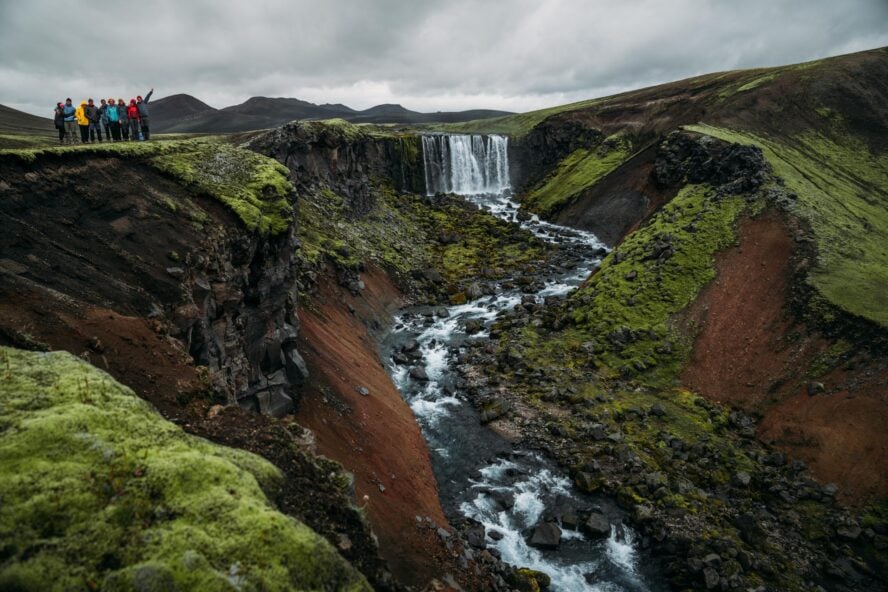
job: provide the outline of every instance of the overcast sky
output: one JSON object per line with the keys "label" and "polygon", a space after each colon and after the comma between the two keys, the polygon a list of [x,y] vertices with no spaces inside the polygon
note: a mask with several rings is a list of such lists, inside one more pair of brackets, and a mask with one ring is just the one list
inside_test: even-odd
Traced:
{"label": "overcast sky", "polygon": [[101,1],[0,0],[0,103],[47,117],[58,99],[111,96],[129,98],[155,87],[155,98],[185,91],[218,108],[258,95],[295,97],[315,102],[344,103],[357,109],[390,102],[423,111],[493,108],[521,111],[597,96],[719,70],[785,64],[888,45],[888,0],[281,0],[143,0]]}

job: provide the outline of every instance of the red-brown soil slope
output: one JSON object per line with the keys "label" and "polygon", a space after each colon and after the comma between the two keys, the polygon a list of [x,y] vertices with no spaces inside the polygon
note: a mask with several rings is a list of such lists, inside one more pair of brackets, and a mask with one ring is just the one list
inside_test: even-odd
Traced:
{"label": "red-brown soil slope", "polygon": [[[888,477],[884,470],[888,456],[888,433],[884,428],[888,419],[888,370],[885,359],[861,357],[820,378],[805,375],[821,355],[826,355],[833,341],[795,320],[788,307],[790,281],[798,264],[806,264],[795,256],[796,245],[782,217],[772,212],[741,223],[738,245],[721,253],[717,260],[718,278],[706,287],[689,311],[688,320],[699,328],[691,359],[681,378],[685,384],[706,396],[763,415],[758,435],[796,458],[804,459],[821,481],[842,484],[841,493],[849,500],[888,495]],[[822,382],[826,391],[809,395],[809,383]]]}
{"label": "red-brown soil slope", "polygon": [[[300,351],[304,352],[311,374],[296,418],[316,434],[319,452],[342,463],[355,477],[356,498],[367,510],[382,552],[394,574],[407,583],[424,585],[431,577],[449,572],[456,574],[459,570],[437,536],[429,536],[429,530],[417,528],[416,516],[429,517],[438,525],[447,526],[439,501],[436,482],[431,469],[428,448],[410,409],[403,400],[379,359],[377,343],[367,326],[385,323],[401,299],[399,292],[383,272],[375,270],[362,275],[366,288],[357,297],[334,285],[330,279],[323,280],[317,294],[301,313]],[[362,395],[358,388],[366,388],[370,395]]]}

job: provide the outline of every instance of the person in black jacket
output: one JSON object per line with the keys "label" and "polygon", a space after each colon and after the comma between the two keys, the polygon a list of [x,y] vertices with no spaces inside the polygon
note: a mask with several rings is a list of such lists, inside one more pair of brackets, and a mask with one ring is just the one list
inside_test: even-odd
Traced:
{"label": "person in black jacket", "polygon": [[65,143],[65,112],[63,103],[58,102],[54,112],[54,124],[58,132],[60,145]]}
{"label": "person in black jacket", "polygon": [[137,96],[136,100],[140,118],[142,135],[144,140],[149,140],[149,114],[148,103],[152,94],[154,89],[152,88],[143,99],[141,96]]}
{"label": "person in black jacket", "polygon": [[102,143],[102,136],[101,115],[98,107],[94,103],[93,99],[89,98],[87,107],[84,110],[84,114],[88,120],[89,138],[89,142],[94,142],[97,135],[98,142]]}

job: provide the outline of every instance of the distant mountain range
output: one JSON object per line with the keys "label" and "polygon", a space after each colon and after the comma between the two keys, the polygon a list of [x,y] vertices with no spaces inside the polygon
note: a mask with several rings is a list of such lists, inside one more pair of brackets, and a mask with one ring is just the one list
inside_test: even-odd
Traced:
{"label": "distant mountain range", "polygon": [[[456,112],[423,113],[409,110],[398,104],[383,104],[359,111],[341,104],[316,104],[293,98],[253,97],[241,104],[217,109],[188,94],[177,94],[150,101],[151,126],[152,132],[167,133],[224,133],[239,132],[276,127],[297,119],[320,119],[341,118],[355,123],[400,124],[455,123],[510,115],[511,112],[479,109]],[[52,119],[35,116],[0,104],[0,132],[23,133],[33,135],[51,135],[53,131]]]}
{"label": "distant mountain range", "polygon": [[178,94],[151,101],[152,130],[157,132],[220,133],[245,131],[275,127],[296,119],[321,119],[340,118],[356,123],[391,123],[408,124],[431,123],[453,123],[508,115],[510,112],[491,110],[472,110],[457,112],[423,113],[409,110],[398,104],[384,104],[360,111],[341,104],[316,104],[293,98],[253,97],[241,104],[218,109],[214,108],[187,94]]}

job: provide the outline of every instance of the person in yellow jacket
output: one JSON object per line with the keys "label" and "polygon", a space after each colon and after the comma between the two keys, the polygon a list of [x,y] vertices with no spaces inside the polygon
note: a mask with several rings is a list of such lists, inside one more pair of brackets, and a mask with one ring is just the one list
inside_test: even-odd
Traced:
{"label": "person in yellow jacket", "polygon": [[75,111],[75,115],[80,131],[82,143],[88,143],[89,139],[89,120],[86,114],[87,101],[82,101]]}

